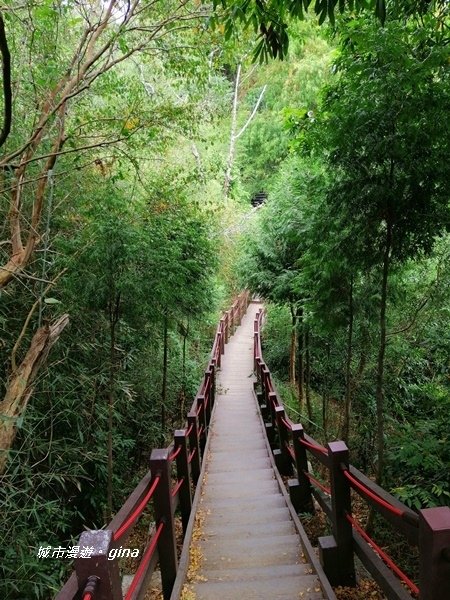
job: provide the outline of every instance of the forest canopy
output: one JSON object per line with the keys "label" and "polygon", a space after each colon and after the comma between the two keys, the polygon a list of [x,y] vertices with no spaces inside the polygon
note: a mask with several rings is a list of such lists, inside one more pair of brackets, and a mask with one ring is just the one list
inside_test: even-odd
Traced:
{"label": "forest canopy", "polygon": [[348,443],[353,463],[414,509],[450,504],[449,388],[450,184],[450,55],[448,2],[396,0],[251,1],[223,0],[207,4],[185,0],[31,1],[5,0],[0,7],[1,100],[0,105],[0,336],[2,397],[0,401],[0,501],[3,513],[1,598],[52,598],[68,575],[70,564],[36,558],[36,547],[74,543],[83,527],[103,528],[146,471],[150,449],[164,446],[186,415],[206,364],[219,314],[244,286],[264,301],[267,311],[263,350],[289,411],[298,415],[322,442],[340,438]]}

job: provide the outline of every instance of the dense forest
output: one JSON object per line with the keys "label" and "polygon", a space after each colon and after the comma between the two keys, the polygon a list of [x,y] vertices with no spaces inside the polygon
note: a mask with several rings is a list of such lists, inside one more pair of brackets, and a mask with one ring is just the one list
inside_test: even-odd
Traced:
{"label": "dense forest", "polygon": [[[4,0],[0,7],[0,46],[2,73],[0,184],[1,192],[0,334],[2,395],[0,405],[1,598],[52,598],[71,569],[68,561],[38,559],[36,548],[74,543],[83,527],[103,527],[147,470],[149,450],[165,445],[174,427],[181,424],[207,361],[218,315],[244,287],[267,304],[263,350],[287,406],[320,440],[345,439],[354,463],[413,509],[450,504],[450,327],[450,18],[448,2],[377,1],[267,2],[160,0],[146,1]],[[265,201],[253,207],[251,202],[260,192]]]}

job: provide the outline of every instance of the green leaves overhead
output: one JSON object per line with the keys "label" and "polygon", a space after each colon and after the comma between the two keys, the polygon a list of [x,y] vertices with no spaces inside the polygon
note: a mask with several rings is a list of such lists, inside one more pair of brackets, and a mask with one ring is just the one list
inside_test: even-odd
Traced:
{"label": "green leaves overhead", "polygon": [[229,38],[236,27],[236,23],[240,23],[245,27],[252,28],[259,38],[254,53],[254,59],[264,62],[271,58],[286,59],[289,43],[288,25],[290,21],[297,19],[303,20],[309,11],[316,15],[319,25],[323,24],[327,19],[334,28],[337,14],[355,15],[362,11],[368,11],[375,15],[382,26],[385,22],[389,13],[396,17],[407,14],[417,14],[422,15],[438,6],[445,9],[445,0],[424,0],[418,3],[407,0],[397,0],[390,4],[388,13],[386,0],[315,0],[255,0],[214,0],[213,4],[219,16],[219,21],[224,23],[225,37]]}
{"label": "green leaves overhead", "polygon": [[[303,332],[308,331],[308,343],[298,351],[311,358],[314,392],[318,394],[327,438],[342,437],[353,440],[350,446],[365,471],[371,468],[382,478],[384,458],[388,457],[386,475],[403,484],[394,489],[403,500],[415,507],[445,504],[450,494],[450,480],[441,473],[447,459],[441,425],[447,418],[448,360],[442,358],[442,347],[450,348],[444,323],[448,323],[448,272],[441,257],[442,247],[448,250],[450,177],[450,123],[448,117],[450,90],[448,38],[448,7],[426,12],[417,21],[411,3],[390,4],[391,14],[403,19],[390,19],[388,14],[383,27],[362,12],[336,21],[339,44],[328,84],[310,102],[294,101],[282,108],[283,141],[289,135],[289,153],[283,154],[275,176],[266,175],[270,200],[259,211],[259,222],[252,230],[242,262],[244,281],[257,293],[277,304],[301,311]],[[430,415],[430,436],[410,442],[416,421],[424,432],[424,415]],[[292,350],[280,333],[276,342],[285,344],[284,366],[292,363]],[[427,452],[435,458],[419,464],[417,456]],[[384,20],[384,4],[377,3],[378,16]],[[436,342],[436,330],[440,330],[441,342]],[[277,353],[276,364],[283,362]]]}

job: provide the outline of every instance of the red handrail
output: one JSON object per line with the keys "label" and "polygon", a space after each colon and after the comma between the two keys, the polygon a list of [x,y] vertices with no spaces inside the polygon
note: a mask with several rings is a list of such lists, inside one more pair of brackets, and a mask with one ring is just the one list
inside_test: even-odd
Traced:
{"label": "red handrail", "polygon": [[[319,444],[309,436],[296,438],[295,442],[300,444],[314,455],[331,471],[341,468],[348,486],[354,489],[367,501],[383,510],[384,516],[395,524],[396,520],[391,515],[398,517],[417,527],[420,519],[405,506],[403,506],[388,495],[384,496],[381,489],[376,486],[372,489],[369,482],[364,482],[365,478],[359,479],[349,469],[348,464],[335,465],[331,459],[337,451],[332,445],[329,449]],[[327,515],[332,519],[345,517],[368,545],[375,551],[383,562],[395,573],[414,595],[419,595],[419,588],[369,536],[351,514],[346,514],[342,512],[340,516]],[[268,392],[275,392],[271,374],[264,362],[261,347],[261,327],[263,316],[263,311],[259,311],[255,319],[253,332],[254,344],[253,356],[256,375],[268,400]],[[286,440],[287,434],[286,430],[295,430],[295,426],[289,418],[282,413],[278,422],[282,430],[280,434],[281,449],[295,459],[295,454]],[[305,469],[303,473],[312,485],[331,497],[334,490],[319,481]],[[275,408],[278,405],[283,406],[277,394],[270,394],[269,398]],[[347,449],[345,445],[340,445],[339,450]],[[338,502],[338,498],[333,498],[333,502]],[[321,455],[325,456],[327,460],[323,460]]]}
{"label": "red handrail", "polygon": [[160,481],[160,477],[156,476],[149,490],[146,495],[140,503],[129,517],[113,535],[114,542],[121,538],[127,531],[141,515],[145,507],[150,500]]}
{"label": "red handrail", "polygon": [[294,452],[287,442],[286,442],[285,446],[291,457],[294,462],[295,462],[295,454]]}
{"label": "red handrail", "polygon": [[365,496],[370,498],[374,501],[379,505],[382,506],[395,515],[401,517],[404,515],[404,511],[396,507],[389,503],[373,492],[352,475],[347,469],[343,469],[343,473],[350,483],[350,485],[360,491]]}
{"label": "red handrail", "polygon": [[179,454],[181,451],[182,447],[180,446],[170,455],[169,455],[168,459],[169,461],[173,461]]}
{"label": "red handrail", "polygon": [[292,424],[288,422],[285,418],[282,417],[281,420],[287,429],[292,430]]}
{"label": "red handrail", "polygon": [[130,586],[125,597],[125,600],[131,600],[132,597],[144,573],[146,568],[152,557],[156,548],[158,540],[164,526],[164,522],[161,522],[158,527],[155,534],[152,539],[151,542],[146,550],[137,570]]}
{"label": "red handrail", "polygon": [[312,444],[307,441],[303,438],[298,437],[298,439],[301,444],[312,450],[315,450],[327,456],[328,456],[328,451],[323,446]]}
{"label": "red handrail", "polygon": [[346,518],[356,530],[373,549],[393,572],[407,585],[413,594],[419,595],[419,589],[409,578],[379,546],[374,541],[361,526],[352,516],[347,514]]}
{"label": "red handrail", "polygon": [[327,487],[318,480],[307,471],[303,470],[304,475],[308,478],[313,485],[320,489],[328,495],[331,496],[331,492],[330,488]]}
{"label": "red handrail", "polygon": [[172,497],[175,497],[179,490],[183,484],[185,480],[184,477],[183,478],[179,480],[172,491]]}

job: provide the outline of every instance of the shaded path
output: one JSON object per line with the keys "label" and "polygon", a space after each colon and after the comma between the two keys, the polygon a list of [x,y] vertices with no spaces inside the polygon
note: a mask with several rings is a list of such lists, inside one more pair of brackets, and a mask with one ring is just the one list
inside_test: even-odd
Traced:
{"label": "shaded path", "polygon": [[303,554],[298,533],[285,497],[280,490],[253,390],[253,323],[259,304],[251,303],[240,327],[227,344],[218,380],[215,413],[212,423],[201,496],[197,512],[197,525],[192,544],[199,564],[190,568],[193,581],[189,583],[185,598],[195,597],[199,600],[227,600],[256,599],[260,600],[295,599],[314,600],[323,598],[318,579]]}

